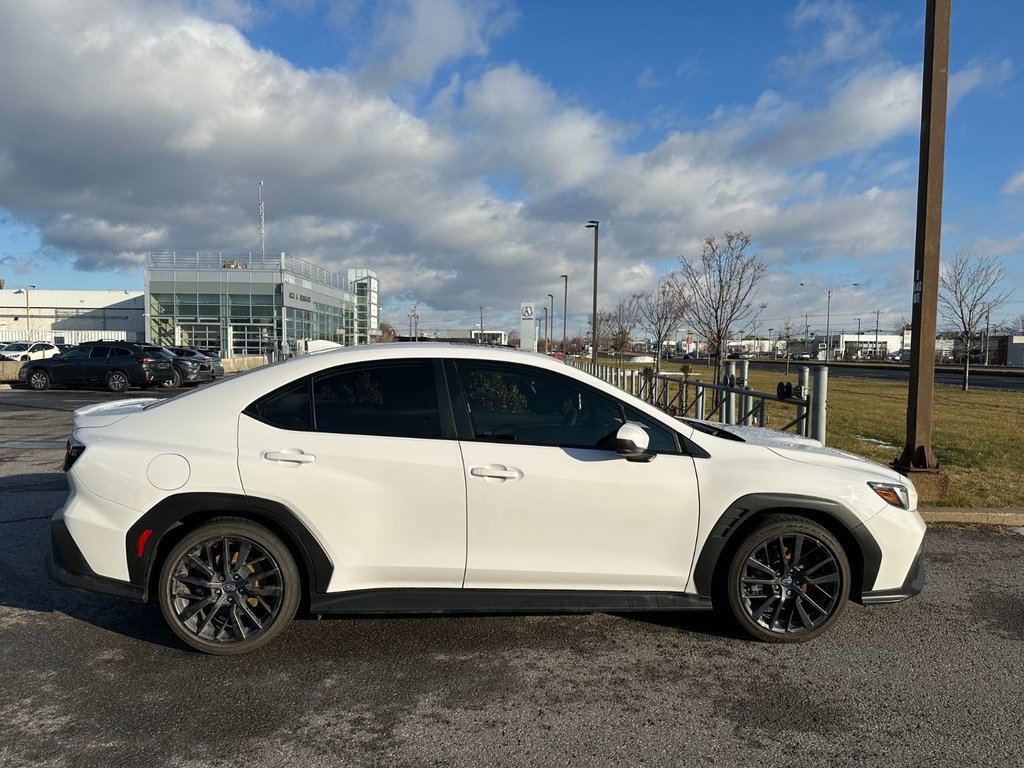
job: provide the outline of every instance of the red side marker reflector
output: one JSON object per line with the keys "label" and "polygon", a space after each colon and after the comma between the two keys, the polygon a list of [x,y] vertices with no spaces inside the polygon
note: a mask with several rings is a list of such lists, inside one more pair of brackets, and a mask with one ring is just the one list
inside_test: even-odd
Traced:
{"label": "red side marker reflector", "polygon": [[137,543],[137,557],[141,558],[144,554],[146,543],[154,531],[151,529],[145,529],[138,538]]}

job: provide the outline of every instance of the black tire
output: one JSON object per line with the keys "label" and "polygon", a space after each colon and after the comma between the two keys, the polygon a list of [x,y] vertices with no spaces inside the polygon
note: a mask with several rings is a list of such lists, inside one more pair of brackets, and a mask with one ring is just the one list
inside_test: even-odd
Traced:
{"label": "black tire", "polygon": [[173,378],[160,384],[160,388],[172,389],[180,388],[182,380],[181,376],[177,369],[173,369]]}
{"label": "black tire", "polygon": [[267,644],[282,632],[294,616],[300,600],[301,580],[294,560],[285,544],[266,527],[241,518],[220,518],[190,532],[168,555],[160,570],[158,588],[161,611],[172,631],[192,648],[215,655],[236,655],[254,650]]}
{"label": "black tire", "polygon": [[50,388],[51,382],[49,374],[45,370],[39,369],[34,369],[29,371],[27,378],[27,383],[32,390],[39,391],[44,391]]}
{"label": "black tire", "polygon": [[120,370],[112,370],[107,375],[105,379],[105,384],[108,390],[115,393],[121,393],[127,391],[130,387],[130,381],[127,374]]}
{"label": "black tire", "polygon": [[807,641],[823,633],[838,619],[846,605],[850,584],[850,571],[848,559],[840,543],[825,527],[804,518],[785,515],[769,515],[750,531],[733,551],[726,568],[721,570],[716,588],[715,603],[722,612],[726,611],[744,632],[763,642],[786,643]]}

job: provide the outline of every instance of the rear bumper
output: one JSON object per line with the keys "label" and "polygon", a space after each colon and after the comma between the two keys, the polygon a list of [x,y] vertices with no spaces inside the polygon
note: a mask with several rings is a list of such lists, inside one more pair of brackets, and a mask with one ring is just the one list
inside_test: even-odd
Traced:
{"label": "rear bumper", "polygon": [[874,590],[862,594],[860,602],[865,605],[892,603],[899,602],[915,596],[922,591],[925,583],[925,571],[923,553],[920,548],[912,563],[904,582],[900,587],[892,589]]}
{"label": "rear bumper", "polygon": [[51,521],[50,537],[51,543],[47,559],[47,569],[51,578],[61,584],[82,590],[140,602],[144,602],[147,597],[143,588],[130,583],[98,575],[89,566],[85,558],[67,528],[59,512]]}

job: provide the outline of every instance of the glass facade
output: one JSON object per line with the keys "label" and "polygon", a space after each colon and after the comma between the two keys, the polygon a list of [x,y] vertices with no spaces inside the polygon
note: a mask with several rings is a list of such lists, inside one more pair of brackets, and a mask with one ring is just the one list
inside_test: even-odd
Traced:
{"label": "glass facade", "polygon": [[160,345],[188,345],[216,351],[222,356],[265,355],[275,360],[295,354],[302,340],[326,340],[348,345],[372,343],[379,334],[377,275],[369,269],[349,270],[347,278],[286,254],[270,256],[226,256],[220,253],[150,253],[147,259],[145,277],[147,340]]}

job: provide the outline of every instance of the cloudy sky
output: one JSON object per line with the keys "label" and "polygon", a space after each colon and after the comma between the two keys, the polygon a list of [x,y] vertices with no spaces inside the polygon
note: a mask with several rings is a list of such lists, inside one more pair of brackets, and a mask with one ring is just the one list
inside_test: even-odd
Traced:
{"label": "cloudy sky", "polygon": [[[681,255],[693,257],[707,234],[743,229],[770,266],[759,300],[766,302],[762,332],[809,313],[811,326],[824,325],[825,293],[798,283],[841,288],[831,301],[834,328],[909,315],[915,214],[924,2],[827,2],[536,0],[0,0],[0,273],[9,288],[141,288],[145,252],[168,250],[258,251],[258,182],[264,179],[268,251],[286,251],[334,269],[369,266],[382,277],[383,319],[403,328],[414,305],[422,328],[469,327],[483,305],[487,326],[514,327],[520,301],[545,301],[553,293],[560,318],[562,274],[569,274],[569,329],[583,328],[592,286],[592,233],[582,227],[588,218],[601,220],[601,304],[652,285]],[[1018,288],[1005,316],[1024,314],[1024,42],[1024,4],[993,0],[954,1],[942,253],[960,250],[1001,258]]]}

